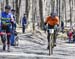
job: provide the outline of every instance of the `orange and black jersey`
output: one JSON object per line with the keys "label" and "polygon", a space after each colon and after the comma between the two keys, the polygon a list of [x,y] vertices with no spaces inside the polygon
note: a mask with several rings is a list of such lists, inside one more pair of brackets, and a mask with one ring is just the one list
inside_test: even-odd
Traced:
{"label": "orange and black jersey", "polygon": [[59,24],[59,20],[58,16],[56,16],[53,18],[50,16],[49,15],[46,19],[45,24],[52,25],[50,26],[55,26],[55,25]]}

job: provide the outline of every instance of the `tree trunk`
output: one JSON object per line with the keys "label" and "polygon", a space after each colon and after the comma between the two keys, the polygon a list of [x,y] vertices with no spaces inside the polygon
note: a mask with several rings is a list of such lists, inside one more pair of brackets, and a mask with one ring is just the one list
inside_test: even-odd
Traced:
{"label": "tree trunk", "polygon": [[33,33],[35,30],[35,21],[36,9],[36,0],[32,0],[32,13],[33,11],[32,16],[32,21]]}
{"label": "tree trunk", "polygon": [[59,21],[60,19],[60,0],[59,1]]}
{"label": "tree trunk", "polygon": [[43,7],[42,0],[39,0],[39,6],[40,18],[41,22],[40,20],[40,28],[42,29],[44,23],[43,16]]}
{"label": "tree trunk", "polygon": [[58,8],[59,4],[58,0],[57,1],[57,13],[59,16],[59,11],[58,13],[59,10],[59,6]]}
{"label": "tree trunk", "polygon": [[21,0],[17,0],[15,1],[16,5],[16,22],[19,23],[19,20],[20,12]]}
{"label": "tree trunk", "polygon": [[65,21],[66,23],[64,24],[67,24],[66,19],[67,21],[66,14],[66,1],[64,0],[65,8]]}
{"label": "tree trunk", "polygon": [[27,20],[28,18],[29,11],[28,8],[29,3],[28,5],[28,0],[25,1],[26,3],[25,2],[26,6],[25,10],[26,8],[25,12],[27,16]]}
{"label": "tree trunk", "polygon": [[6,5],[9,5],[9,0],[6,0]]}
{"label": "tree trunk", "polygon": [[16,1],[13,0],[12,5],[13,3],[13,10],[15,7],[15,3],[14,2]]}
{"label": "tree trunk", "polygon": [[51,0],[51,8],[52,8],[51,12],[55,12],[54,11],[55,4],[54,6],[55,3],[55,0]]}
{"label": "tree trunk", "polygon": [[3,10],[3,3],[1,3],[1,13]]}
{"label": "tree trunk", "polygon": [[70,27],[72,24],[72,14],[73,4],[72,6],[73,2],[72,1],[74,0],[70,1],[72,0],[69,0],[70,8]]}

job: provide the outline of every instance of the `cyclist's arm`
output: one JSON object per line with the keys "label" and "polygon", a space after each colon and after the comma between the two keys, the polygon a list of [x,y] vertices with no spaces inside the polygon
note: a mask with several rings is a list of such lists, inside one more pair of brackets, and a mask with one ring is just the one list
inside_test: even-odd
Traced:
{"label": "cyclist's arm", "polygon": [[48,22],[49,17],[47,17],[44,23],[43,28],[46,32],[47,25],[46,27],[46,25]]}
{"label": "cyclist's arm", "polygon": [[56,16],[56,20],[57,20],[56,24],[59,25],[59,18],[60,17]]}
{"label": "cyclist's arm", "polygon": [[49,17],[47,17],[44,24],[46,25],[48,23],[49,19]]}

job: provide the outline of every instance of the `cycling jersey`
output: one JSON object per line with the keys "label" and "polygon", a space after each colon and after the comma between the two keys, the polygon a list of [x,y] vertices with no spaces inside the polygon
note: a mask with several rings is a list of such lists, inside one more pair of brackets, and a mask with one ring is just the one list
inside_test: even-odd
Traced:
{"label": "cycling jersey", "polygon": [[51,16],[48,16],[45,22],[47,24],[54,27],[56,24],[59,24],[59,19],[56,15],[53,19]]}

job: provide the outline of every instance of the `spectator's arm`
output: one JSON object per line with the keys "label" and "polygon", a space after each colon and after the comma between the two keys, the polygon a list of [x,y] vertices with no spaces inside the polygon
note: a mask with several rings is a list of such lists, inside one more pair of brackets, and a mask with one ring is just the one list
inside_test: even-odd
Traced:
{"label": "spectator's arm", "polygon": [[11,15],[11,22],[12,24],[16,22],[15,21],[13,15]]}

